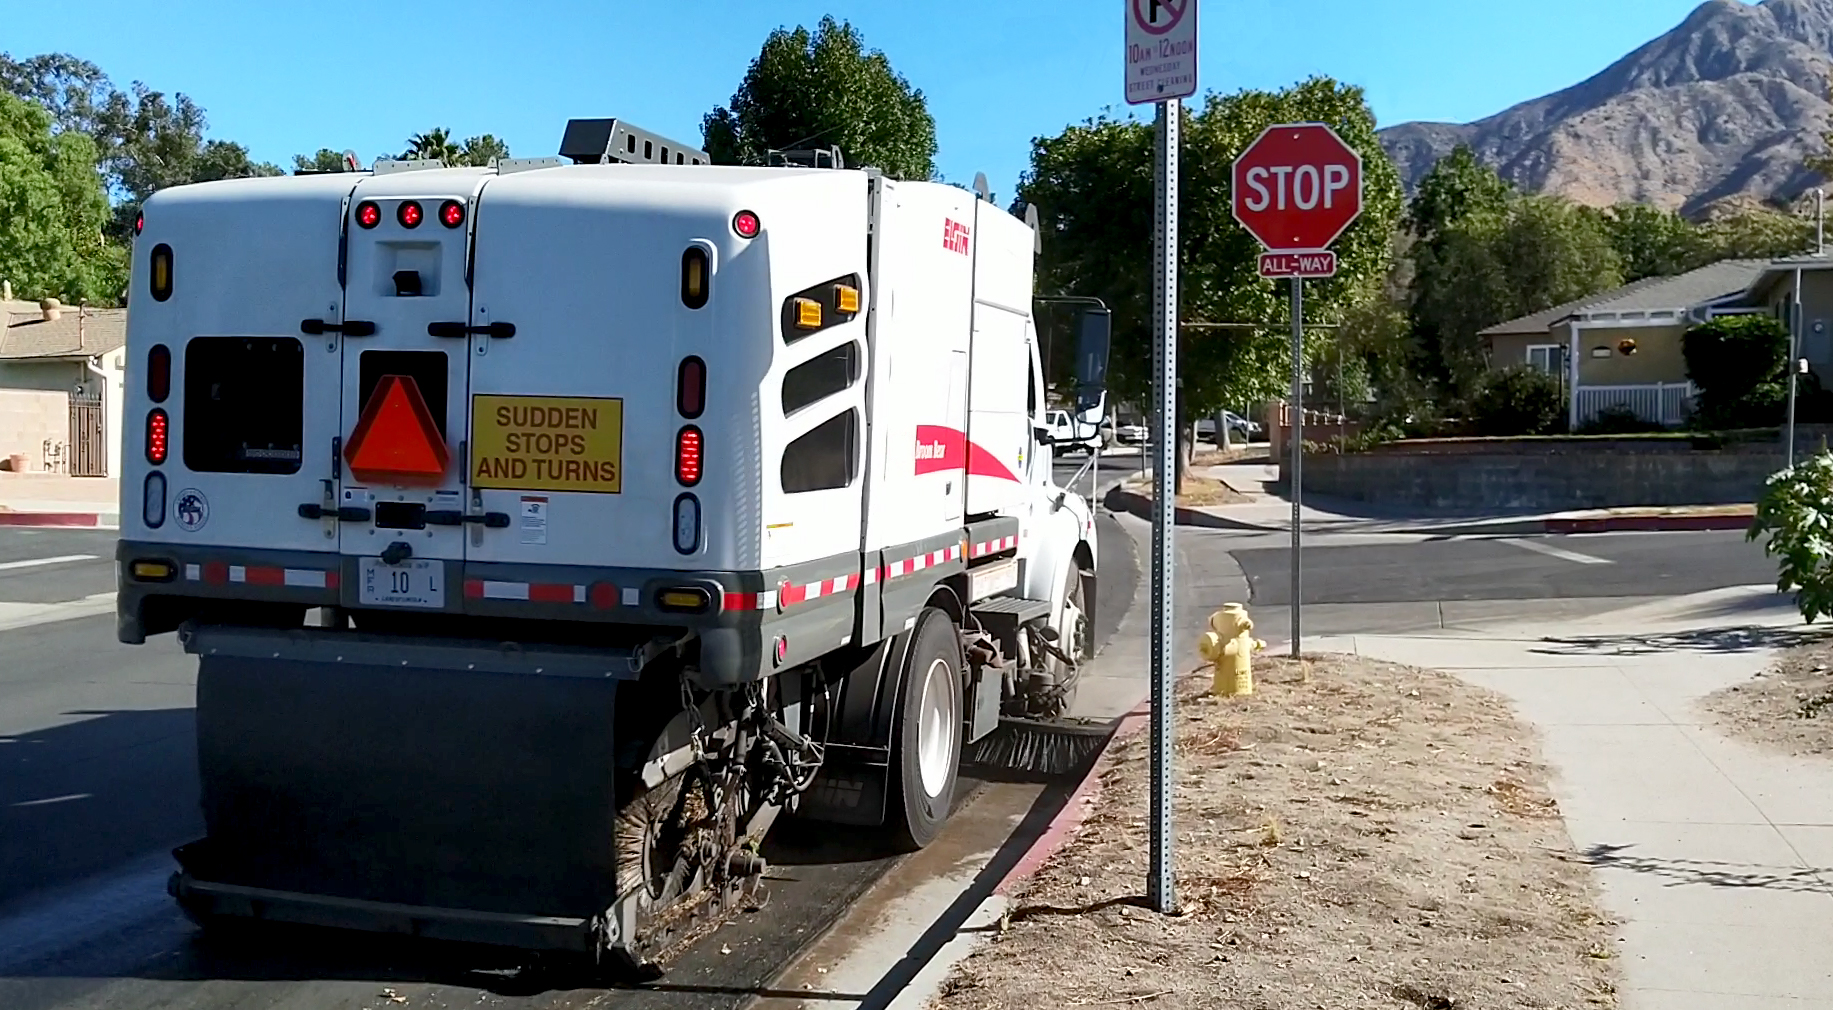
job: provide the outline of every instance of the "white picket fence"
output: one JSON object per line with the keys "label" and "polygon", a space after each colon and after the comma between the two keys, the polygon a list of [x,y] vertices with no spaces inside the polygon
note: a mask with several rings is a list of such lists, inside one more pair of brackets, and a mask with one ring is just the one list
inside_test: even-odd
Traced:
{"label": "white picket fence", "polygon": [[1581,386],[1576,389],[1577,411],[1580,424],[1593,419],[1604,410],[1614,407],[1627,408],[1644,420],[1670,426],[1683,424],[1698,390],[1691,382],[1612,386]]}

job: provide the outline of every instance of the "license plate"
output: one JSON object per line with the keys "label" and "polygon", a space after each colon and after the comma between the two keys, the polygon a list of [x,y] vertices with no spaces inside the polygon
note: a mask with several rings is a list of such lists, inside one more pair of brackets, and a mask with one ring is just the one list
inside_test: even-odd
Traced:
{"label": "license plate", "polygon": [[377,558],[361,558],[360,563],[360,585],[359,602],[364,605],[415,607],[438,609],[444,607],[445,573],[443,560],[409,559],[398,565],[390,565]]}

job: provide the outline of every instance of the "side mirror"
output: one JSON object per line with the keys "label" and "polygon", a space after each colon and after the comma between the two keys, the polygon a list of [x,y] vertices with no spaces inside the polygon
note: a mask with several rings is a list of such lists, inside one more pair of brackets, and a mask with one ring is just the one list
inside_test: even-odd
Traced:
{"label": "side mirror", "polygon": [[1106,383],[1111,343],[1111,313],[1107,308],[1091,308],[1083,310],[1079,321],[1075,371],[1077,410],[1082,413],[1101,408],[1105,402]]}

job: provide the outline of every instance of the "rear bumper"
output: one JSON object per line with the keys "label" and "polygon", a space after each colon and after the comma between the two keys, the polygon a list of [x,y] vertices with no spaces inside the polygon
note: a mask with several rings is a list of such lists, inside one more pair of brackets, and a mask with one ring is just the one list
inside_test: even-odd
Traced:
{"label": "rear bumper", "polygon": [[[601,932],[591,919],[508,914],[371,901],[206,881],[180,870],[169,879],[168,891],[190,915],[200,918],[231,917],[412,936],[440,940],[542,950],[591,952],[602,947]],[[181,862],[187,850],[179,849]]]}

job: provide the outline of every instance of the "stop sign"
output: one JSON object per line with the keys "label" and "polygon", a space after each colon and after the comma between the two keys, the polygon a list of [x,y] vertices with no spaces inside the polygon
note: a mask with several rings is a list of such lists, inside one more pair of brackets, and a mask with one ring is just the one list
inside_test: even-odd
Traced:
{"label": "stop sign", "polygon": [[1234,165],[1232,180],[1233,213],[1236,219],[1271,252],[1305,252],[1326,250],[1359,215],[1362,207],[1362,166],[1359,154],[1325,124],[1292,124],[1272,126],[1250,144]]}

